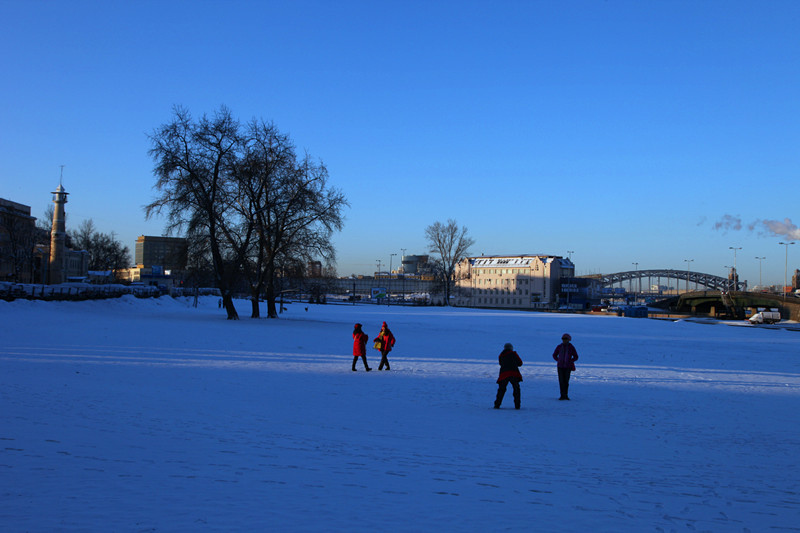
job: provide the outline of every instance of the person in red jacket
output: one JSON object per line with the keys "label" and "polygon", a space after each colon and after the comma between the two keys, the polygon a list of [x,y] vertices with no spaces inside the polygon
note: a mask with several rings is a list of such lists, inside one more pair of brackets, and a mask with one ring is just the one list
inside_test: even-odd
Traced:
{"label": "person in red jacket", "polygon": [[497,380],[498,388],[496,399],[494,403],[494,408],[499,409],[507,389],[508,383],[512,383],[515,409],[520,409],[521,403],[521,393],[519,383],[523,380],[518,368],[524,364],[520,357],[514,349],[512,343],[506,343],[503,350],[498,357],[500,368],[499,376]]}
{"label": "person in red jacket", "polygon": [[385,364],[387,372],[390,368],[387,356],[392,349],[395,343],[395,338],[388,327],[386,322],[384,321],[381,329],[378,335],[374,340],[376,348],[380,350],[382,357],[379,366],[379,371],[382,370]]}
{"label": "person in red jacket", "polygon": [[372,369],[367,365],[366,352],[366,344],[368,340],[368,335],[362,331],[362,324],[356,323],[354,327],[353,336],[353,357],[352,371],[356,371],[356,364],[358,357],[362,358],[366,371],[370,371]]}
{"label": "person in red jacket", "polygon": [[578,355],[576,349],[571,343],[571,335],[565,332],[562,336],[562,343],[557,345],[553,353],[553,359],[557,361],[557,368],[560,391],[560,396],[559,400],[571,400],[568,396],[569,381],[571,372],[575,370],[575,366],[574,362],[578,360]]}

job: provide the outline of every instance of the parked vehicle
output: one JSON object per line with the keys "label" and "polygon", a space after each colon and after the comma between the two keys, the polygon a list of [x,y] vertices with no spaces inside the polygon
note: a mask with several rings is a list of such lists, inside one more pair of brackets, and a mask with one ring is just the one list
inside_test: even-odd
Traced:
{"label": "parked vehicle", "polygon": [[781,316],[779,310],[776,308],[769,309],[763,308],[758,308],[754,314],[748,318],[749,322],[756,324],[773,324],[781,321]]}

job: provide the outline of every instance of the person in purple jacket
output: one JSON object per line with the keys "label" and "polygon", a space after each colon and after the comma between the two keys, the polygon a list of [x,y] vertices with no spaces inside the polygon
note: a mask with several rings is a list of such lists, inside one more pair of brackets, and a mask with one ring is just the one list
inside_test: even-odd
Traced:
{"label": "person in purple jacket", "polygon": [[509,382],[512,384],[515,409],[520,409],[521,398],[520,385],[522,378],[519,368],[523,363],[519,355],[514,351],[511,343],[506,343],[503,350],[498,358],[500,367],[499,376],[497,380],[498,388],[494,408],[499,409],[506,391]]}
{"label": "person in purple jacket", "polygon": [[571,343],[571,335],[565,332],[562,336],[562,343],[557,346],[553,353],[553,359],[557,361],[557,368],[560,391],[560,396],[559,400],[569,400],[568,394],[569,382],[571,371],[575,371],[575,366],[574,362],[578,360],[578,355],[576,349]]}

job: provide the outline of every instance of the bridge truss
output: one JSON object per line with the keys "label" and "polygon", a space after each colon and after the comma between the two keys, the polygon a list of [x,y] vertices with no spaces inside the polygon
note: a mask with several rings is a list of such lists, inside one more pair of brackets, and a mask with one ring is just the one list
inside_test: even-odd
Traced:
{"label": "bridge truss", "polygon": [[[698,272],[693,272],[684,270],[662,269],[653,269],[651,270],[641,270],[622,272],[597,276],[592,276],[600,281],[601,285],[605,287],[611,287],[618,284],[621,286],[626,282],[630,283],[634,280],[648,279],[650,283],[654,279],[668,278],[704,286],[709,290],[732,291],[747,291],[747,282],[736,282],[724,277]],[[649,292],[649,285],[646,290],[641,292]]]}

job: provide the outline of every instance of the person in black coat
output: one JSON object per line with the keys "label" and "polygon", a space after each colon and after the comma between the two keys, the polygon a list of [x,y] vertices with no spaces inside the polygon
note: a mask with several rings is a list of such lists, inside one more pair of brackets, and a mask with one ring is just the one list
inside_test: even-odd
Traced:
{"label": "person in black coat", "polygon": [[506,343],[503,350],[498,358],[500,367],[499,377],[497,378],[498,388],[496,399],[494,405],[494,409],[499,409],[507,389],[508,384],[512,383],[515,409],[520,409],[521,403],[521,393],[519,383],[523,380],[519,368],[523,363],[520,357],[514,349],[511,343]]}

